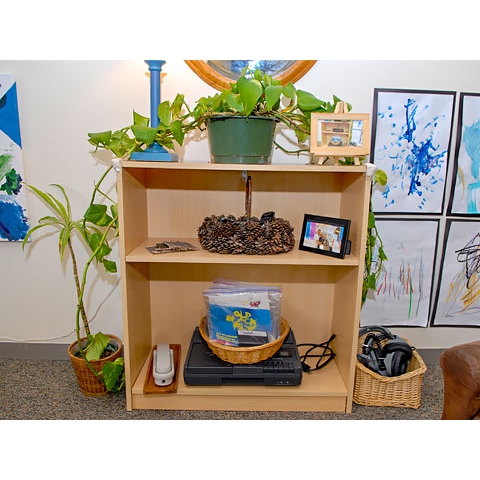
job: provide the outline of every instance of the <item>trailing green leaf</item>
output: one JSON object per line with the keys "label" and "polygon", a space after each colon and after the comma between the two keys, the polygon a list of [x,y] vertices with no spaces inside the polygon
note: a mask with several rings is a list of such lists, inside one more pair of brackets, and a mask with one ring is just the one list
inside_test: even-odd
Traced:
{"label": "trailing green leaf", "polygon": [[98,334],[88,336],[87,346],[85,349],[85,353],[88,360],[91,361],[99,360],[108,345],[110,341],[109,337],[105,335],[101,332],[96,333]]}
{"label": "trailing green leaf", "polygon": [[137,141],[143,143],[148,146],[154,143],[157,133],[157,129],[146,126],[140,125],[132,125],[131,129],[133,134],[134,134]]}
{"label": "trailing green leaf", "polygon": [[125,387],[125,379],[124,360],[121,356],[113,362],[108,362],[104,364],[102,368],[102,372],[103,380],[108,391],[115,392],[121,392]]}
{"label": "trailing green leaf", "polygon": [[308,92],[301,90],[297,90],[297,100],[299,108],[302,112],[306,112],[321,111],[325,106],[325,102],[317,98],[312,94]]}
{"label": "trailing green leaf", "polygon": [[171,102],[166,101],[159,103],[158,110],[158,116],[160,123],[166,126],[170,125],[170,124],[172,120],[172,107],[170,103]]}
{"label": "trailing green leaf", "polygon": [[148,127],[150,123],[150,119],[134,111],[133,114],[133,125]]}

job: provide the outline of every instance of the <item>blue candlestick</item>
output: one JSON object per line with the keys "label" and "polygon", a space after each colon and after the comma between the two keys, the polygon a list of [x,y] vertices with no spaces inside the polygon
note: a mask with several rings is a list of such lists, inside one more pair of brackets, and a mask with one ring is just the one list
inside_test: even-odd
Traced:
{"label": "blue candlestick", "polygon": [[[161,101],[160,92],[160,86],[161,82],[160,75],[162,67],[166,62],[162,60],[145,60],[145,61],[149,67],[150,75],[150,115],[151,119],[150,124],[151,128],[156,128],[160,125],[158,114],[158,107]],[[131,156],[131,160],[152,161],[169,161],[171,162],[178,161],[177,155],[169,153],[164,147],[155,142],[154,143],[141,152],[133,152]]]}

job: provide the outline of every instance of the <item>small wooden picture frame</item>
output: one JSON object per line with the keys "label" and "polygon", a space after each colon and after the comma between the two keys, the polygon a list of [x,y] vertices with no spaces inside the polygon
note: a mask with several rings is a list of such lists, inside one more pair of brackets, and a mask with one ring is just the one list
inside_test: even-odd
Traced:
{"label": "small wooden picture frame", "polygon": [[370,118],[369,114],[329,113],[311,113],[311,129],[310,152],[317,156],[354,157],[368,155],[370,152]]}
{"label": "small wooden picture frame", "polygon": [[349,251],[349,243],[348,236],[351,222],[350,220],[305,214],[303,224],[300,240],[299,249],[311,252],[340,258],[344,258]]}

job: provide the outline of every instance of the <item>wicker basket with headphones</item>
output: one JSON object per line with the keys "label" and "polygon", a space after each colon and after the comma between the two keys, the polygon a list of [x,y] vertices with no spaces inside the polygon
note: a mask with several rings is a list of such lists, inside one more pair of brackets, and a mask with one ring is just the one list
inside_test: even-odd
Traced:
{"label": "wicker basket with headphones", "polygon": [[360,329],[357,356],[353,398],[354,402],[360,405],[375,406],[413,408],[419,408],[421,404],[421,392],[423,376],[427,369],[422,359],[416,350],[407,340],[392,334],[389,330],[383,327],[367,327]]}

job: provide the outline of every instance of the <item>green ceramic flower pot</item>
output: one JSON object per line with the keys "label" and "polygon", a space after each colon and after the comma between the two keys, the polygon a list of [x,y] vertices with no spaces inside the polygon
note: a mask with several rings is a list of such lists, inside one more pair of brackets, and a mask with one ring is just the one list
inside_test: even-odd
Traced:
{"label": "green ceramic flower pot", "polygon": [[274,118],[265,117],[220,116],[210,119],[207,126],[210,150],[214,163],[259,164],[266,164],[271,162],[276,121]]}

